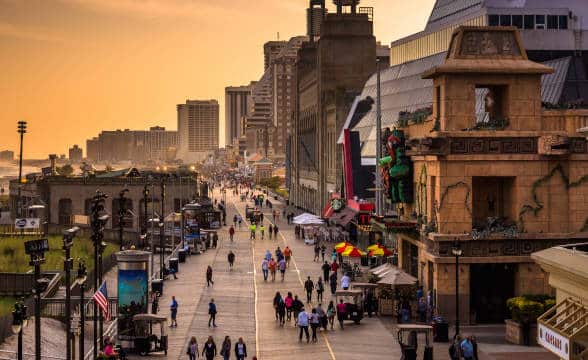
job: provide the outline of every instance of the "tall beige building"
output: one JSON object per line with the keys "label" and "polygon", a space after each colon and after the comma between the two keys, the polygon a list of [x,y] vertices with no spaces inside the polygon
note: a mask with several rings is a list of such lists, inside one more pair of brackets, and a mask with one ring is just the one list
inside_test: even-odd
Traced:
{"label": "tall beige building", "polygon": [[252,85],[247,86],[227,87],[225,89],[225,145],[229,145],[233,143],[233,138],[240,138],[242,134],[242,130],[241,119],[250,113],[251,99],[251,91]]}
{"label": "tall beige building", "polygon": [[185,104],[177,104],[179,142],[178,151],[176,157],[188,163],[193,162],[198,162],[206,159],[208,155],[212,155],[219,147],[219,105],[217,100],[187,100]]}

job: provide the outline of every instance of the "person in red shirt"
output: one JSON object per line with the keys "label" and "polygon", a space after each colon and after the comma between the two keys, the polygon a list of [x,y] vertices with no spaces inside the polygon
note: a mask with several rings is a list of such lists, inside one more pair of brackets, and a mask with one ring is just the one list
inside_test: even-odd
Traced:
{"label": "person in red shirt", "polygon": [[231,242],[233,242],[233,239],[235,232],[234,226],[231,226],[229,230],[229,233]]}
{"label": "person in red shirt", "polygon": [[335,272],[336,273],[337,271],[339,266],[338,265],[336,261],[333,261],[331,265],[331,271]]}
{"label": "person in red shirt", "polygon": [[275,281],[275,277],[277,268],[277,264],[273,257],[271,259],[268,266],[269,268],[272,279],[272,281]]}
{"label": "person in red shirt", "polygon": [[344,299],[340,299],[340,303],[336,305],[337,311],[337,317],[340,324],[340,326],[342,330],[344,329],[343,322],[346,316],[346,306],[343,300]]}

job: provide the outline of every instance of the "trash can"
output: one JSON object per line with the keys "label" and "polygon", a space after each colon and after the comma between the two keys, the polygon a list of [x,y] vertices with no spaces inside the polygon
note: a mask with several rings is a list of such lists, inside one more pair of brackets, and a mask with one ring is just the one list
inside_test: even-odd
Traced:
{"label": "trash can", "polygon": [[177,258],[170,258],[169,261],[169,268],[170,272],[173,272],[178,273],[179,271],[179,259]]}
{"label": "trash can", "polygon": [[180,263],[184,263],[186,262],[186,258],[187,254],[185,249],[180,249],[178,252],[178,258]]}
{"label": "trash can", "polygon": [[417,360],[417,353],[416,348],[407,346],[405,346],[401,348],[402,354],[402,360]]}
{"label": "trash can", "polygon": [[433,325],[434,331],[433,341],[436,342],[448,342],[449,340],[449,325],[447,321],[445,319],[441,318],[435,318],[432,325]]}
{"label": "trash can", "polygon": [[153,279],[151,282],[151,289],[152,293],[158,293],[161,295],[163,295],[163,280],[161,279]]}
{"label": "trash can", "polygon": [[362,267],[363,266],[367,266],[365,267],[369,266],[369,258],[366,256],[362,256],[360,262]]}

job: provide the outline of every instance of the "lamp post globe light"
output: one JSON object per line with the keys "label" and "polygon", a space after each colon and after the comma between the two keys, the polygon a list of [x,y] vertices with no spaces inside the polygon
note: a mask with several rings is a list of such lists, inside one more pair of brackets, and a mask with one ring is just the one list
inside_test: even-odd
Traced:
{"label": "lamp post globe light", "polygon": [[460,318],[459,295],[459,258],[463,255],[463,251],[458,240],[455,240],[451,250],[452,254],[455,258],[455,311],[456,315],[455,326],[455,335],[460,334]]}
{"label": "lamp post globe light", "polygon": [[27,307],[22,299],[14,304],[14,309],[12,312],[13,319],[12,324],[12,332],[18,335],[17,354],[17,360],[23,360],[23,351],[22,347],[23,341],[23,330],[28,323]]}

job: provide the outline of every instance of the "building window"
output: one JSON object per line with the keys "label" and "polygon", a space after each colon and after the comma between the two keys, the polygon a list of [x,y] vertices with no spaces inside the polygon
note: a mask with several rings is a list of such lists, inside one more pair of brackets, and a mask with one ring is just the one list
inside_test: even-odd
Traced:
{"label": "building window", "polygon": [[568,29],[568,19],[567,15],[561,15],[563,16],[559,16],[559,29]]}
{"label": "building window", "polygon": [[534,29],[535,27],[535,19],[534,15],[524,15],[524,29]]}
{"label": "building window", "polygon": [[500,15],[500,25],[503,26],[511,26],[511,16],[509,15]]}
{"label": "building window", "polygon": [[500,22],[500,20],[499,15],[489,15],[488,18],[488,22],[489,26],[499,26]]}
{"label": "building window", "polygon": [[554,15],[548,15],[547,18],[547,28],[550,29],[558,29],[558,16]]}
{"label": "building window", "polygon": [[535,18],[535,25],[536,29],[545,29],[545,15],[536,15]]}
{"label": "building window", "polygon": [[60,199],[58,203],[58,224],[61,225],[71,225],[72,223],[72,217],[73,213],[72,206],[72,200],[68,198],[64,199]]}
{"label": "building window", "polygon": [[512,18],[512,26],[514,26],[518,28],[518,29],[522,29],[523,27],[523,16],[521,15],[513,15]]}

